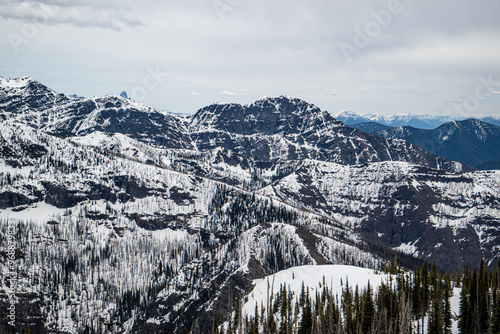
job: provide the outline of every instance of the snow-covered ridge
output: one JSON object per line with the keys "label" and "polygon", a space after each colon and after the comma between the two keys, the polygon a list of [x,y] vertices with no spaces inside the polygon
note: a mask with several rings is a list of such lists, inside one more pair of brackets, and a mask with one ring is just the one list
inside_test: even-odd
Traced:
{"label": "snow-covered ridge", "polygon": [[210,106],[200,109],[193,117],[183,118],[121,97],[111,96],[74,99],[56,93],[41,84],[28,88],[19,88],[0,97],[0,113],[4,119],[15,120],[41,130],[66,137],[83,136],[96,131],[107,133],[119,133],[152,146],[179,149],[190,149],[197,153],[211,151],[219,147],[232,151],[240,161],[246,160],[246,164],[263,161],[280,162],[310,158],[348,164],[354,164],[390,160],[418,162],[423,165],[451,170],[456,170],[450,162],[430,155],[420,149],[399,140],[382,140],[375,136],[363,134],[345,126],[317,107],[302,100],[285,96],[262,99],[250,105],[228,104]]}
{"label": "snow-covered ridge", "polygon": [[0,77],[0,88],[21,88],[26,86],[30,83],[32,82],[36,82],[33,78],[26,76],[19,78],[6,78]]}

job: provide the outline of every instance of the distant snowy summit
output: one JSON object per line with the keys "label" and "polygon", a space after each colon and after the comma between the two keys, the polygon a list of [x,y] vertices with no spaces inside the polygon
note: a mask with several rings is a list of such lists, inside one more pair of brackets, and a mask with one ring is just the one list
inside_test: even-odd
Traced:
{"label": "distant snowy summit", "polygon": [[[423,114],[398,114],[392,115],[388,114],[384,115],[366,114],[349,111],[344,111],[333,114],[333,117],[349,126],[364,123],[375,123],[390,127],[405,126],[409,126],[421,129],[434,129],[446,123],[453,121],[460,121],[466,119],[463,117],[446,116]],[[486,117],[479,117],[480,120],[495,125],[500,126],[500,116],[490,116]],[[366,126],[371,129],[374,125],[372,124]],[[378,127],[375,131],[380,130]]]}
{"label": "distant snowy summit", "polygon": [[119,96],[126,99],[130,99],[130,98],[127,93],[126,91],[122,91]]}

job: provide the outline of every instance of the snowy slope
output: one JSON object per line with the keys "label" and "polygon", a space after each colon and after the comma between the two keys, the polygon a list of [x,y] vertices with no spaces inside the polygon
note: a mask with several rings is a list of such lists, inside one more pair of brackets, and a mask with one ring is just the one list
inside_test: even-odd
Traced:
{"label": "snowy slope", "polygon": [[[208,311],[203,306],[218,300],[221,285],[238,271],[247,278],[240,285],[227,288],[243,288],[256,277],[296,265],[319,263],[349,263],[374,267],[381,263],[379,258],[365,250],[367,246],[348,228],[285,204],[207,179],[142,162],[150,153],[141,150],[138,142],[122,136],[97,133],[83,137],[65,139],[51,136],[25,125],[5,121],[0,123],[2,146],[0,177],[0,236],[6,236],[6,221],[15,221],[20,232],[18,242],[25,255],[18,267],[20,276],[19,289],[29,289],[33,295],[20,301],[29,304],[57,290],[62,298],[37,303],[34,319],[46,319],[46,328],[77,332],[78,328],[108,324],[114,333],[136,326],[153,326],[151,330],[188,326]],[[124,150],[122,156],[110,153],[103,144],[113,144]],[[146,312],[149,307],[162,314],[162,321]],[[0,260],[0,271],[5,275],[7,268]],[[234,211],[245,209],[247,213],[234,216]],[[175,314],[180,308],[189,313]]]}
{"label": "snowy slope", "polygon": [[280,286],[286,286],[288,291],[293,293],[296,297],[300,295],[303,282],[306,289],[309,289],[309,294],[314,296],[317,290],[319,293],[325,286],[334,294],[340,295],[347,284],[354,289],[357,286],[361,287],[366,287],[369,283],[375,291],[380,286],[382,282],[387,282],[390,276],[385,274],[378,273],[372,269],[342,265],[307,265],[290,268],[276,273],[253,281],[254,287],[248,295],[248,299],[244,304],[242,308],[243,318],[247,315],[254,315],[256,303],[260,307],[261,304],[266,305],[267,301],[271,296],[271,293],[279,291]]}
{"label": "snowy slope", "polygon": [[[352,266],[338,265],[305,265],[286,269],[260,279],[254,280],[252,290],[247,294],[242,307],[242,317],[255,316],[256,304],[259,311],[262,305],[266,306],[269,300],[275,300],[278,293],[283,286],[286,287],[287,293],[293,294],[293,306],[294,308],[298,297],[301,293],[303,286],[310,296],[314,296],[318,293],[320,293],[326,288],[334,295],[341,296],[343,291],[348,286],[354,291],[357,287],[361,290],[366,288],[370,284],[372,291],[376,291],[383,284],[390,284],[391,275],[386,274],[369,269]],[[450,298],[451,312],[455,315],[459,315],[460,295],[461,288],[454,288],[452,297]],[[458,322],[453,319],[452,333],[458,334]],[[227,322],[221,326],[227,329],[228,324]],[[424,324],[427,326],[427,319]]]}

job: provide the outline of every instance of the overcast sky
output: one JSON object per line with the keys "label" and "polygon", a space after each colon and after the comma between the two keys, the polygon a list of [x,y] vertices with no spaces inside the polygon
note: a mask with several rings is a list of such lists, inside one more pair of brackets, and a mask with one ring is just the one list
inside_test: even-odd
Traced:
{"label": "overcast sky", "polygon": [[467,1],[461,0],[411,0],[389,1],[367,0],[141,0],[54,0],[26,1],[0,0],[1,55],[0,76],[7,77],[31,76],[58,92],[88,96],[118,94],[124,90],[134,99],[171,112],[189,113],[215,102],[234,102],[248,104],[263,96],[287,95],[303,99],[333,113],[345,110],[374,114],[419,113],[460,116],[500,115],[500,0]]}

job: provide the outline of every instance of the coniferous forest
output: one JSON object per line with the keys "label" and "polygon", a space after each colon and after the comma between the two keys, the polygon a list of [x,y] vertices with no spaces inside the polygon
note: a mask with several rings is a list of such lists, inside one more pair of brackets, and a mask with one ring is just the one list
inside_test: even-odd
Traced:
{"label": "coniferous forest", "polygon": [[[219,319],[215,312],[213,334],[243,333],[248,334],[325,334],[329,333],[356,334],[403,334],[407,333],[450,334],[454,332],[472,334],[500,333],[500,276],[496,267],[488,269],[483,260],[478,268],[466,267],[462,274],[459,269],[452,274],[438,269],[435,263],[431,265],[425,263],[411,271],[404,271],[398,266],[396,259],[383,266],[382,271],[390,274],[389,279],[375,290],[371,285],[351,287],[347,280],[340,293],[334,291],[324,282],[322,289],[312,291],[303,285],[300,294],[296,294],[289,290],[286,284],[281,284],[278,292],[274,294],[263,303],[255,305],[254,315],[242,317],[241,305],[237,304],[229,319]],[[459,294],[460,301],[458,313],[453,312],[450,300],[454,294]]]}

